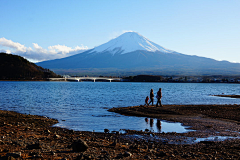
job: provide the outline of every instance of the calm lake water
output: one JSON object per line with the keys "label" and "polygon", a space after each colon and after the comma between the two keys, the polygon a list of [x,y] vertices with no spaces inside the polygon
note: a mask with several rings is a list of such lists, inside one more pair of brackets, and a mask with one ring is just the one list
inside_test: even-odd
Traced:
{"label": "calm lake water", "polygon": [[64,127],[70,129],[84,131],[94,131],[102,132],[106,127],[110,130],[130,129],[141,130],[150,129],[156,132],[186,132],[185,128],[179,123],[170,123],[163,121],[161,129],[155,126],[156,118],[153,125],[148,124],[143,117],[132,117],[124,116],[114,113],[109,112],[106,110],[115,107],[123,107],[139,105],[143,105],[146,96],[149,96],[150,89],[153,88],[155,96],[158,88],[162,88],[163,97],[162,100],[163,105],[166,104],[240,104],[240,99],[216,97],[210,96],[217,94],[240,94],[240,84],[225,84],[221,83],[217,84],[208,83],[204,84],[198,83],[153,83],[107,82],[24,82],[8,82],[4,81],[0,83],[0,110],[9,110],[29,114],[40,115],[58,119],[59,122],[56,126]]}

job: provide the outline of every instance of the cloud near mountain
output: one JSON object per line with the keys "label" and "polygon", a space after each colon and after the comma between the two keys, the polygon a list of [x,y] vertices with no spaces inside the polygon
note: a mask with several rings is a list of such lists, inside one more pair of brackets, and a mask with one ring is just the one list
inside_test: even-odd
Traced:
{"label": "cloud near mountain", "polygon": [[32,61],[39,61],[37,62],[49,60],[62,58],[70,56],[75,54],[80,53],[87,50],[89,48],[86,46],[82,46],[84,45],[78,46],[77,46],[74,48],[63,45],[59,45],[49,46],[48,49],[45,49],[40,46],[36,43],[33,43],[33,47],[27,47],[17,42],[14,42],[3,37],[4,38],[0,38],[0,52],[3,52],[10,53],[22,56]]}

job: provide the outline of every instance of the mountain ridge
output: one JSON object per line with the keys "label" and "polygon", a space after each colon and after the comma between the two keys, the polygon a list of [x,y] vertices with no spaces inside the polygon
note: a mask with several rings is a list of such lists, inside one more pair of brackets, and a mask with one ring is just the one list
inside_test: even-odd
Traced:
{"label": "mountain ridge", "polygon": [[54,78],[54,77],[58,78],[61,77],[50,70],[36,65],[37,64],[32,63],[20,56],[16,55],[9,54],[1,52],[0,53],[0,79],[3,80],[41,80],[49,78],[49,77]]}
{"label": "mountain ridge", "polygon": [[[125,33],[114,39],[110,41],[99,46],[79,54],[68,57],[61,59],[48,61],[37,63],[37,64],[46,68],[50,68],[57,73],[70,73],[71,71],[75,73],[79,72],[79,74],[95,74],[108,73],[113,74],[115,69],[117,74],[122,75],[135,74],[150,73],[156,75],[180,75],[178,74],[187,75],[233,75],[240,74],[239,67],[240,69],[240,63],[231,63],[227,61],[218,61],[210,58],[195,56],[187,55],[170,50],[158,45],[137,33],[133,32],[131,33]],[[127,46],[127,44],[131,44]]]}

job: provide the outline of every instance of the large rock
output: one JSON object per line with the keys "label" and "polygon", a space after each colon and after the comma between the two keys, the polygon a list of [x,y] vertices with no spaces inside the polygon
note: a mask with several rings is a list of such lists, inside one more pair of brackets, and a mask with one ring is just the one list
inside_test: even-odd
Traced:
{"label": "large rock", "polygon": [[73,142],[71,146],[74,152],[83,152],[87,150],[88,148],[88,146],[85,141],[84,141],[80,139],[77,141]]}

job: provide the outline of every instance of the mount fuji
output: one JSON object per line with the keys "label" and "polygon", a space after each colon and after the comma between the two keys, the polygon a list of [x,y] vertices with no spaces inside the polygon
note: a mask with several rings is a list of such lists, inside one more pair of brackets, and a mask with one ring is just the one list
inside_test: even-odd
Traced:
{"label": "mount fuji", "polygon": [[50,69],[59,74],[75,74],[82,75],[86,74],[103,75],[134,75],[138,74],[167,75],[233,75],[240,74],[240,63],[231,63],[227,61],[217,61],[213,59],[203,57],[186,55],[167,49],[151,41],[145,37],[135,32],[127,32],[106,43],[81,53],[65,58],[41,62],[37,63],[37,65]]}
{"label": "mount fuji", "polygon": [[173,53],[173,51],[166,49],[159,45],[149,40],[143,36],[135,32],[127,32],[108,42],[93,49],[90,53],[98,52],[96,53],[108,52],[112,54],[112,55],[117,54],[121,54],[130,53],[136,51],[145,51],[154,52],[159,51],[165,53]]}

